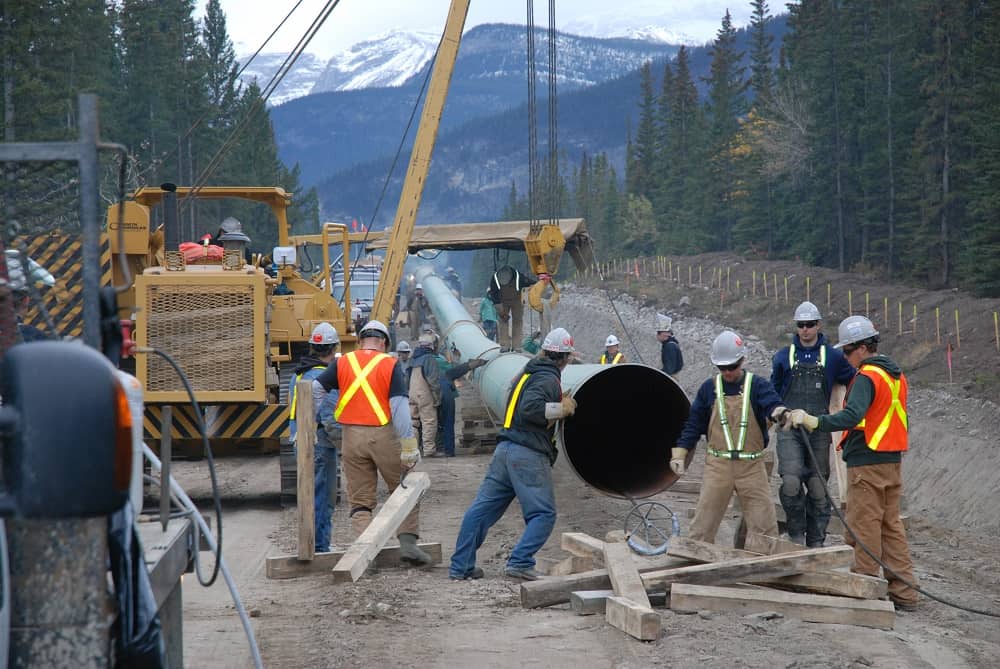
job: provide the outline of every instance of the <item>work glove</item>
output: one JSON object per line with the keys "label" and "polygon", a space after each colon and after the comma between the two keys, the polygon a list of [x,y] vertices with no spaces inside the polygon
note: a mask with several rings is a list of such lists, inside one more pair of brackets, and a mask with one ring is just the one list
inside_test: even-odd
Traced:
{"label": "work glove", "polygon": [[818,418],[807,413],[801,409],[796,409],[791,411],[788,420],[791,424],[792,427],[805,427],[807,431],[811,432],[818,427]]}
{"label": "work glove", "polygon": [[686,459],[688,450],[682,447],[673,447],[671,450],[671,459],[669,465],[672,471],[679,476],[684,474],[686,469]]}
{"label": "work glove", "polygon": [[488,361],[481,359],[477,358],[469,361],[469,369],[474,370],[486,364]]}
{"label": "work glove", "polygon": [[770,417],[772,421],[786,431],[790,430],[791,426],[788,420],[790,412],[785,406],[777,406],[772,412]]}
{"label": "work glove", "polygon": [[401,463],[405,469],[409,469],[415,466],[420,460],[420,456],[417,439],[413,437],[409,437],[400,439],[401,447]]}
{"label": "work glove", "polygon": [[577,407],[577,403],[575,399],[567,395],[562,397],[561,404],[564,417],[570,416],[574,414]]}

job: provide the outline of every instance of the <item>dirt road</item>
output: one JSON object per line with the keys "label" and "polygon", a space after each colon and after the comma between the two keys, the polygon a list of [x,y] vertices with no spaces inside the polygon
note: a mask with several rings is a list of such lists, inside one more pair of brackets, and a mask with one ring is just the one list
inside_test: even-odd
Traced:
{"label": "dirt road", "polygon": [[[335,586],[327,575],[268,582],[263,573],[264,556],[294,553],[295,529],[294,510],[279,508],[277,458],[222,462],[222,478],[232,477],[225,505],[225,554],[249,610],[255,611],[254,626],[267,667],[371,667],[386,666],[465,667],[755,667],[992,667],[1000,655],[1000,622],[930,602],[914,613],[900,613],[891,633],[853,626],[805,623],[778,616],[713,614],[682,615],[660,608],[663,630],[660,640],[643,644],[608,626],[600,616],[577,617],[564,606],[526,611],[519,605],[518,584],[501,576],[504,563],[523,526],[516,502],[493,530],[478,556],[487,577],[480,581],[449,582],[446,569],[462,514],[474,496],[490,457],[461,451],[458,458],[422,462],[433,483],[421,506],[422,540],[442,542],[446,563],[431,570],[392,569],[379,571],[350,586]],[[905,464],[911,547],[920,580],[930,590],[968,605],[1000,610],[1000,518],[991,495],[1000,485],[999,453],[984,435],[995,434],[1000,420],[994,406],[915,388],[914,399],[919,415]],[[251,665],[232,605],[224,589],[202,590],[189,575],[185,581],[185,656],[187,667],[245,667]],[[559,518],[555,532],[540,557],[563,557],[558,538],[562,531],[582,531],[599,537],[621,526],[628,504],[597,494],[579,481],[562,457],[554,467]],[[675,323],[689,364],[679,377],[689,395],[707,375],[707,347],[720,324],[691,317]],[[595,293],[580,291],[564,295],[566,318],[580,319],[567,326],[599,342],[614,326],[613,316]],[[680,516],[683,534],[696,497],[668,492],[658,497]],[[179,478],[199,498],[205,492],[203,463],[190,463]],[[334,515],[334,543],[348,544],[346,510],[342,504]],[[750,362],[754,371],[766,373],[770,351],[756,340]],[[650,311],[638,306],[624,317],[639,330]],[[720,530],[719,543],[731,541],[732,517]],[[655,360],[655,342],[643,342],[650,360]]]}

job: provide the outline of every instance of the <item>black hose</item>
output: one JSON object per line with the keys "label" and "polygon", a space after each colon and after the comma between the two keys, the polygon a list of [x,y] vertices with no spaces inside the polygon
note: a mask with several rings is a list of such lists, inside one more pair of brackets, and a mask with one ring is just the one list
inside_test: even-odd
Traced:
{"label": "black hose", "polygon": [[[886,574],[917,592],[922,594],[929,598],[951,607],[968,612],[991,617],[1000,617],[1000,613],[965,606],[933,594],[900,576],[889,567],[862,542],[854,531],[848,524],[838,505],[834,503],[829,491],[826,480],[821,475],[819,478],[823,486],[827,500],[848,533],[855,542],[855,546],[861,549],[881,566]],[[806,448],[814,472],[821,471],[811,448]],[[800,433],[806,443],[809,443],[809,435],[805,427],[799,426]]]}

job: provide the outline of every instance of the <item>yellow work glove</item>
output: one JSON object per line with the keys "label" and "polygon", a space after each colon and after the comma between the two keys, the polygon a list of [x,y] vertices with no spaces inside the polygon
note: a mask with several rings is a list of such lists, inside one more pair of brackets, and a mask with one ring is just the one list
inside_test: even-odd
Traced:
{"label": "yellow work glove", "polygon": [[577,403],[573,397],[567,395],[562,398],[561,402],[563,414],[564,417],[570,416],[574,414],[577,407]]}
{"label": "yellow work glove", "polygon": [[818,426],[818,418],[807,413],[801,409],[795,409],[790,412],[789,420],[793,428],[794,427],[805,427],[807,431],[814,431]]}
{"label": "yellow work glove", "polygon": [[686,460],[688,449],[681,447],[673,447],[671,450],[671,459],[669,465],[672,471],[679,476],[684,474],[686,469]]}
{"label": "yellow work glove", "polygon": [[408,469],[416,465],[420,461],[420,456],[417,439],[413,437],[409,437],[400,439],[401,447],[401,462],[404,467]]}

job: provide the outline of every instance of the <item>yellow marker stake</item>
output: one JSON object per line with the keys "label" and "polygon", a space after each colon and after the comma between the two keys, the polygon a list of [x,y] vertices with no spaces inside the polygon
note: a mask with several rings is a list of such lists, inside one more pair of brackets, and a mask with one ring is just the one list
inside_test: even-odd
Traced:
{"label": "yellow marker stake", "polygon": [[808,275],[806,278],[806,300],[809,301],[811,300],[811,279]]}
{"label": "yellow marker stake", "polygon": [[777,283],[777,279],[776,274],[771,276],[773,276],[773,292],[775,296],[776,302],[777,302],[779,298],[778,296]]}
{"label": "yellow marker stake", "polygon": [[763,294],[766,299],[768,296],[768,288],[766,276],[766,270],[763,274],[762,287],[763,285]]}
{"label": "yellow marker stake", "polygon": [[853,315],[853,291],[849,289],[848,292],[848,306],[849,316]]}
{"label": "yellow marker stake", "polygon": [[870,318],[869,301],[869,293],[867,290],[865,293],[865,314],[866,318]]}
{"label": "yellow marker stake", "polygon": [[699,276],[698,284],[702,286],[702,265],[699,265],[699,269],[698,278]]}
{"label": "yellow marker stake", "polygon": [[785,302],[787,305],[788,301],[788,278],[786,275],[784,278],[784,296]]}
{"label": "yellow marker stake", "polygon": [[752,270],[752,295],[756,296],[756,270]]}
{"label": "yellow marker stake", "polygon": [[831,285],[828,281],[827,286],[827,310],[829,311],[831,308]]}
{"label": "yellow marker stake", "polygon": [[902,305],[901,300],[898,304],[898,335],[902,335],[903,331],[902,326]]}
{"label": "yellow marker stake", "polygon": [[884,298],[883,307],[882,318],[887,324],[888,320],[888,297]]}
{"label": "yellow marker stake", "polygon": [[960,337],[959,314],[959,310],[955,308],[954,314],[955,318],[956,338],[956,349],[960,347]]}
{"label": "yellow marker stake", "polygon": [[689,265],[688,270],[688,282],[689,286],[693,284],[692,277],[692,266]]}
{"label": "yellow marker stake", "polygon": [[936,342],[939,346],[941,342],[940,329],[940,308],[935,306],[935,312],[936,334]]}
{"label": "yellow marker stake", "polygon": [[727,267],[726,276],[726,287],[728,291],[731,287],[731,267]]}

